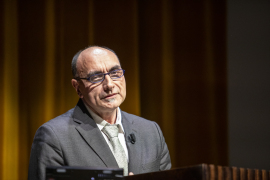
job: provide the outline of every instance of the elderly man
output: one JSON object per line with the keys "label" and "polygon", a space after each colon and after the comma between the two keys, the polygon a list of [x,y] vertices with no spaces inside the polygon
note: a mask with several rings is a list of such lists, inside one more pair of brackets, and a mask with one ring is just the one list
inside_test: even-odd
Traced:
{"label": "elderly man", "polygon": [[125,70],[121,69],[121,66],[117,56],[111,49],[97,46],[91,46],[80,52],[75,55],[72,61],[72,66],[73,78],[71,82],[80,99],[75,107],[64,114],[53,119],[42,125],[37,131],[32,146],[29,168],[28,180],[45,179],[45,166],[78,166],[120,168],[124,168],[124,175],[133,174],[137,174],[170,169],[171,165],[169,152],[160,128],[156,123],[128,113],[121,111],[119,107],[126,97],[126,84],[124,75]]}

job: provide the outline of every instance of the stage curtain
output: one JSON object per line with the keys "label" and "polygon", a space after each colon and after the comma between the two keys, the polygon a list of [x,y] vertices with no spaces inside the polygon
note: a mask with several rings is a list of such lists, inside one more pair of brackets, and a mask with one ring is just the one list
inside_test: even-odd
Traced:
{"label": "stage curtain", "polygon": [[0,179],[9,179],[16,180],[27,179],[28,164],[32,141],[37,128],[42,124],[74,107],[79,99],[71,85],[71,59],[76,52],[90,45],[107,46],[116,52],[120,60],[122,68],[126,70],[127,98],[121,106],[122,110],[141,116],[158,123],[162,129],[169,148],[174,168],[189,165],[203,163],[212,163],[218,165],[228,165],[227,122],[226,37],[226,4],[224,0],[219,1],[167,0],[144,1],[134,0],[125,1],[89,0],[40,0],[36,1],[28,0],[2,0],[0,6],[0,83]]}

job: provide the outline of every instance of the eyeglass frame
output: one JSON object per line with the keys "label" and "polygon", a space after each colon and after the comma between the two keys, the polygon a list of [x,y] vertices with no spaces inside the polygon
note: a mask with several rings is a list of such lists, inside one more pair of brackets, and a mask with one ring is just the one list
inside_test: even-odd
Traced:
{"label": "eyeglass frame", "polygon": [[[94,84],[99,83],[104,81],[106,75],[109,75],[109,76],[112,80],[117,79],[118,79],[124,76],[125,72],[125,70],[123,69],[116,69],[107,73],[101,73],[93,74],[86,78],[79,78],[81,77],[73,78],[77,80],[83,79],[88,80],[86,81],[90,82]],[[103,74],[103,79],[97,82],[91,82],[90,79],[92,76],[99,75],[99,74]],[[118,71],[121,70],[123,71],[123,73],[120,77],[114,78],[113,79],[110,75],[112,72]]]}

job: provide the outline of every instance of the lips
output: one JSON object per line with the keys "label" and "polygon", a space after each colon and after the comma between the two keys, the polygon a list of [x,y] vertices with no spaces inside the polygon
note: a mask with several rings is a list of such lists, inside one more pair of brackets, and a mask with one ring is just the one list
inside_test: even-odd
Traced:
{"label": "lips", "polygon": [[107,95],[102,99],[106,99],[113,98],[118,94],[116,93],[114,93],[112,94]]}

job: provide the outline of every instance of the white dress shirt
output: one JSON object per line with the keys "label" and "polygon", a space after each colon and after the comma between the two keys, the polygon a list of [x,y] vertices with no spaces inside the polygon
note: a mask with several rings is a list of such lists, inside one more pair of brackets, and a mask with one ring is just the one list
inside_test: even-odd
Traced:
{"label": "white dress shirt", "polygon": [[[121,144],[122,145],[125,152],[127,158],[127,162],[129,162],[128,153],[128,152],[127,148],[124,134],[124,130],[121,119],[122,119],[121,116],[120,108],[118,106],[117,111],[116,120],[115,124],[119,124],[120,125],[119,130],[118,137]],[[108,122],[104,120],[99,116],[96,114],[85,104],[86,107],[92,117],[96,123],[103,136],[110,148],[113,154],[112,146],[111,143],[110,143],[108,138],[105,133],[104,133],[101,131],[106,124]]]}

